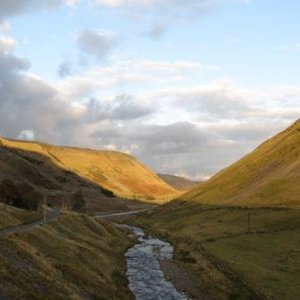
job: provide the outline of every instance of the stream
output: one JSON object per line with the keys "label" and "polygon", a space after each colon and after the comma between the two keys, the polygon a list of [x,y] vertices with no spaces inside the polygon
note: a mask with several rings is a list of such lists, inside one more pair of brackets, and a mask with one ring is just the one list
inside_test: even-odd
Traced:
{"label": "stream", "polygon": [[142,229],[125,225],[122,225],[122,227],[130,230],[137,238],[138,242],[126,252],[125,256],[127,263],[127,270],[126,274],[129,282],[129,288],[133,293],[136,299],[137,300],[187,300],[188,298],[183,294],[176,290],[173,284],[167,281],[162,270],[161,269],[159,261],[162,260],[171,260],[173,257],[173,246],[169,243],[146,235]]}

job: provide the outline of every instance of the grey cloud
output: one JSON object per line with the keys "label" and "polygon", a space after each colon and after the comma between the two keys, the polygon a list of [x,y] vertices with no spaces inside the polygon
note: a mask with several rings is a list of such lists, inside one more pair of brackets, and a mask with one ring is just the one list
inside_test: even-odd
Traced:
{"label": "grey cloud", "polygon": [[174,153],[184,153],[197,151],[203,146],[208,144],[209,140],[208,136],[205,131],[190,123],[185,122],[181,123],[175,123],[167,126],[151,125],[143,125],[137,122],[131,126],[117,127],[117,124],[110,124],[114,127],[114,131],[107,132],[106,128],[102,130],[95,131],[92,136],[95,138],[99,135],[103,144],[115,144],[118,149],[130,149],[132,144],[137,146],[134,153],[138,155],[156,155],[156,154],[160,155]]}
{"label": "grey cloud", "polygon": [[155,112],[155,109],[143,103],[139,98],[128,95],[120,95],[109,101],[102,101],[99,99],[91,97],[87,103],[86,108],[85,119],[87,123],[93,123],[106,120],[128,122],[139,119],[146,116],[150,115]]}
{"label": "grey cloud", "polygon": [[39,0],[1,0],[0,3],[0,21],[7,18],[23,13],[26,13],[27,11],[39,9],[49,9],[58,7],[60,5],[65,4],[69,5],[68,1],[66,0],[47,0],[43,1]]}
{"label": "grey cloud", "polygon": [[126,95],[117,96],[114,102],[116,103],[115,107],[114,107],[111,112],[111,117],[112,119],[123,120],[129,120],[141,118],[154,112],[154,108],[151,107],[139,101],[139,99],[132,96]]}
{"label": "grey cloud", "polygon": [[265,112],[262,108],[256,105],[255,101],[252,101],[249,92],[239,90],[236,86],[230,85],[214,84],[216,85],[202,86],[197,86],[189,88],[172,88],[161,92],[156,95],[174,107],[192,114],[197,115],[197,121],[209,121],[214,122],[220,119],[238,119],[242,117],[249,117],[256,114],[264,114]]}
{"label": "grey cloud", "polygon": [[110,34],[103,32],[99,32],[94,30],[90,30],[86,29],[78,33],[76,37],[76,42],[79,48],[83,53],[93,57],[99,60],[101,60],[107,56],[113,49],[117,43],[116,39]]}
{"label": "grey cloud", "polygon": [[62,78],[66,78],[64,77],[70,76],[75,74],[74,66],[72,62],[67,60],[63,62],[58,66],[57,74]]}
{"label": "grey cloud", "polygon": [[168,28],[167,24],[165,23],[159,23],[154,25],[149,29],[144,32],[145,37],[146,36],[155,39],[159,39],[163,37],[165,34]]}
{"label": "grey cloud", "polygon": [[[76,127],[78,122],[75,111],[70,105],[63,100],[55,88],[42,80],[25,72],[29,66],[28,60],[21,59],[10,53],[0,51],[0,134],[6,136],[16,138],[20,136],[24,136],[24,130],[29,129],[35,133],[35,138],[46,140],[50,142],[58,142],[65,143],[67,136],[70,142],[75,135]],[[70,123],[73,125],[66,128],[65,123]]]}

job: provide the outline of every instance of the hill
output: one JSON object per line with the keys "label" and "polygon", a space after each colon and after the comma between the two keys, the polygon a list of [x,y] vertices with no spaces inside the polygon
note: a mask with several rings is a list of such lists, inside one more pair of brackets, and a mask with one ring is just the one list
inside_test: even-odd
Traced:
{"label": "hill", "polygon": [[208,299],[278,299],[295,300],[299,299],[300,245],[299,241],[300,229],[300,158],[300,120],[293,125],[261,145],[251,153],[213,177],[182,196],[180,198],[143,215],[134,217],[131,221],[132,224],[142,226],[152,233],[171,241],[175,248],[175,258],[177,263],[183,266],[199,288],[207,295]]}
{"label": "hill", "polygon": [[300,119],[293,125],[261,145],[251,153],[246,156],[231,166],[222,171],[206,182],[195,188],[181,197],[182,199],[201,203],[212,204],[275,206],[300,207],[300,125]]}
{"label": "hill", "polygon": [[187,191],[191,189],[196,186],[199,182],[192,181],[186,178],[179,176],[164,174],[158,174],[158,176],[162,179],[169,185],[178,190],[183,191]]}
{"label": "hill", "polygon": [[[124,255],[127,249],[132,243],[126,235],[114,226],[106,222],[96,220],[85,215],[73,213],[63,212],[58,220],[31,230],[25,233],[6,236],[0,234],[0,269],[0,299],[129,299],[133,298],[127,287],[126,270]],[[7,216],[11,224],[21,223],[29,217],[29,212],[7,207]]]}
{"label": "hill", "polygon": [[113,197],[115,195],[122,198],[144,200],[150,202],[157,202],[171,198],[178,194],[178,191],[168,185],[151,170],[131,156],[126,154],[112,151],[104,151],[66,147],[54,146],[37,142],[29,142],[0,138],[0,182],[7,179],[21,186],[22,194],[33,188],[35,192],[44,195],[54,195],[71,194],[78,189],[82,190],[87,198],[91,199],[90,202],[97,202],[97,198],[101,198],[103,206],[107,206],[107,211],[118,205],[120,210],[125,203]]}

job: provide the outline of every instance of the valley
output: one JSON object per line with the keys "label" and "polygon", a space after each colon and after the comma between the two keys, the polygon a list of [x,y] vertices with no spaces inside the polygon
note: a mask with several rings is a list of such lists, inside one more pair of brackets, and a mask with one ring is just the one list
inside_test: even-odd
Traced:
{"label": "valley", "polygon": [[[11,202],[1,203],[0,238],[1,244],[0,299],[107,299],[156,299],[148,295],[164,295],[176,299],[260,299],[297,300],[299,295],[300,261],[300,202],[299,198],[300,134],[299,120],[284,131],[273,137],[236,163],[220,172],[206,182],[200,183],[185,194],[157,178],[151,169],[140,183],[136,177],[136,186],[141,185],[147,176],[169,192],[176,193],[175,199],[162,205],[162,199],[171,195],[153,195],[141,196],[139,188],[135,190],[136,194],[128,199],[114,195],[117,190],[109,191],[107,187],[121,186],[117,175],[107,175],[107,183],[103,186],[84,172],[90,168],[94,160],[101,165],[104,153],[70,148],[62,150],[68,157],[69,151],[79,153],[79,158],[76,163],[64,158],[62,153],[55,163],[48,155],[36,156],[41,147],[39,143],[2,142],[2,180],[12,180],[14,184],[6,182],[2,184],[3,195],[16,203],[26,203],[30,196],[48,195],[48,199],[31,211],[10,206]],[[37,221],[24,232],[6,228],[27,224],[42,219],[43,208],[56,216],[46,224]],[[52,175],[68,170],[66,182],[54,187],[48,184],[58,178]],[[62,193],[67,200],[63,208],[53,195],[53,190],[58,195]],[[174,250],[174,261],[162,258],[168,251]],[[38,171],[44,181],[44,185],[31,176]],[[82,184],[80,195],[71,193],[77,184]],[[139,227],[132,232],[116,223]],[[139,273],[149,276],[149,285],[140,279]],[[113,157],[109,171],[121,162]],[[134,188],[128,180],[128,187],[122,187],[123,191],[131,189],[131,194]],[[29,191],[26,197],[19,201],[23,191]],[[151,285],[156,279],[159,273],[160,284]],[[23,177],[23,165],[30,176]],[[6,154],[7,148],[14,148],[11,154]],[[137,174],[142,167],[136,161]],[[106,159],[110,154],[105,153],[104,166],[108,163]],[[127,175],[135,170],[130,166]],[[24,182],[32,188],[24,189]],[[29,144],[32,149],[24,151]],[[126,172],[126,165],[121,174]],[[36,163],[37,156],[41,162]],[[144,291],[140,288],[146,284]],[[145,267],[146,259],[149,267]]]}

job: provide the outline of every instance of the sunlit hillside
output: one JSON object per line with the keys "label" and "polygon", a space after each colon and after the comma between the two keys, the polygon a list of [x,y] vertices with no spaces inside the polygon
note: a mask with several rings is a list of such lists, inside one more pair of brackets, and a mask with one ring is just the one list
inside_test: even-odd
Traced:
{"label": "sunlit hillside", "polygon": [[209,204],[226,204],[272,206],[277,206],[300,207],[300,119],[290,127],[264,143],[251,153],[218,174],[208,181],[198,186],[183,196],[182,199],[194,201]]}
{"label": "sunlit hillside", "polygon": [[180,176],[176,176],[167,174],[158,174],[159,177],[163,179],[166,183],[178,190],[185,191],[191,190],[191,189],[197,185],[197,182],[196,182]]}
{"label": "sunlit hillside", "polygon": [[0,180],[9,177],[10,179],[19,178],[39,187],[58,189],[69,184],[67,176],[73,175],[72,179],[73,183],[70,187],[76,187],[76,181],[82,185],[82,181],[85,180],[85,184],[91,184],[113,192],[117,196],[126,198],[153,201],[155,200],[160,201],[168,200],[178,195],[178,191],[167,184],[161,179],[151,170],[129,155],[112,151],[101,151],[86,149],[53,146],[42,143],[11,140],[0,138],[1,151],[0,162]]}

